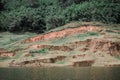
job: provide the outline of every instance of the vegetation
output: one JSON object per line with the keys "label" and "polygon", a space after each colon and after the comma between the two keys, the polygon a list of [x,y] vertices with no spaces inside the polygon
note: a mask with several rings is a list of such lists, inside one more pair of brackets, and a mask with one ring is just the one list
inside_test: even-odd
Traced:
{"label": "vegetation", "polygon": [[42,49],[38,50],[30,50],[29,52],[31,57],[34,57],[36,53],[37,54],[43,54],[43,55],[49,52],[49,50],[47,49]]}
{"label": "vegetation", "polygon": [[0,61],[2,61],[10,59],[9,57],[0,57]]}
{"label": "vegetation", "polygon": [[31,50],[30,53],[41,53],[39,54],[43,53],[44,54],[48,52],[48,49],[41,49],[39,50]]}
{"label": "vegetation", "polygon": [[61,64],[65,64],[67,62],[63,61],[59,61],[56,63]]}
{"label": "vegetation", "polygon": [[[0,48],[7,48],[8,49],[9,48],[10,52],[12,50],[12,51],[15,51],[24,47],[24,46],[20,46],[20,45],[14,45],[15,44],[20,41],[26,39],[26,38],[30,38],[30,37],[36,36],[36,34],[35,33],[28,33],[27,31],[26,33],[23,34],[23,33],[19,33],[19,34],[13,34],[13,33],[9,33],[9,32],[2,32],[2,33],[0,33]],[[13,45],[14,45],[14,46]]]}
{"label": "vegetation", "polygon": [[88,32],[83,34],[79,34],[75,37],[77,37],[81,39],[83,39],[87,37],[98,36],[100,35],[96,32]]}
{"label": "vegetation", "polygon": [[120,60],[120,56],[116,56],[114,57]]}
{"label": "vegetation", "polygon": [[71,21],[95,21],[107,23],[120,23],[120,1],[118,0],[79,0],[0,0],[0,29],[1,31],[20,32],[27,32],[25,31],[34,32],[42,33],[45,32],[47,30],[63,25]]}

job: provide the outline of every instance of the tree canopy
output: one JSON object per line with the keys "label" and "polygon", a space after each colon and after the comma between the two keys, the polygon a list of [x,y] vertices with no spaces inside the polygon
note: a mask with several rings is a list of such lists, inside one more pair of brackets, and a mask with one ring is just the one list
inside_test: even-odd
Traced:
{"label": "tree canopy", "polygon": [[67,23],[71,21],[94,21],[108,23],[120,23],[120,1],[118,0],[79,0],[0,0],[0,30],[3,31],[19,32],[24,31],[36,32],[43,33],[43,32],[52,28],[58,27]]}

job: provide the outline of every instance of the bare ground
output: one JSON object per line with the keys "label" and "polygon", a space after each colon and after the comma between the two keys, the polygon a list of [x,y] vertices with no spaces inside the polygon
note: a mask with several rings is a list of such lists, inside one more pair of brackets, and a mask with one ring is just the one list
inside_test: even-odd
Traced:
{"label": "bare ground", "polygon": [[[107,25],[100,23],[78,23],[74,22],[76,23],[71,23],[66,25],[59,28],[54,29],[43,34],[37,35],[36,34],[31,36],[30,35],[26,37],[24,33],[24,35],[17,35],[16,34],[17,38],[13,37],[12,41],[10,40],[8,41],[7,39],[11,39],[11,37],[5,37],[6,35],[5,33],[1,33],[0,37],[1,39],[2,44],[0,44],[0,67],[55,67],[72,66],[76,67],[91,66],[120,66],[120,25]],[[4,44],[4,39],[6,39],[7,40]],[[9,44],[5,43],[8,42]],[[14,34],[9,34],[12,35]]]}

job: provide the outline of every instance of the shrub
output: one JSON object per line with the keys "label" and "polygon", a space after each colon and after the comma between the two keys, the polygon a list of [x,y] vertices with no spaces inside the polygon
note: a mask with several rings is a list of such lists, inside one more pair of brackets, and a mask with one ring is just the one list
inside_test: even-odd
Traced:
{"label": "shrub", "polygon": [[87,32],[88,35],[93,36],[97,36],[100,35],[96,32]]}
{"label": "shrub", "polygon": [[80,4],[81,2],[90,1],[88,0],[58,0],[59,4],[63,7],[66,7],[71,5],[72,4]]}
{"label": "shrub", "polygon": [[38,50],[32,50],[30,51],[31,55],[33,53],[39,53],[42,54],[40,53],[44,54],[48,52],[48,50],[46,49],[42,49]]}
{"label": "shrub", "polygon": [[39,7],[38,0],[2,0],[2,1],[5,5],[4,6],[6,10],[13,10],[18,8],[22,6],[26,7],[30,7],[35,8]]}
{"label": "shrub", "polygon": [[0,0],[0,11],[4,10],[4,2],[3,4],[2,0]]}
{"label": "shrub", "polygon": [[105,1],[107,2],[102,1],[104,2],[100,1],[102,2],[97,1],[99,2],[93,0],[93,1],[81,3],[76,5],[77,4],[74,4],[68,7],[64,10],[63,15],[65,15],[67,21],[77,20],[84,21],[98,21],[106,23],[118,23],[120,19],[118,19],[120,16],[120,5],[117,3],[113,3]]}
{"label": "shrub", "polygon": [[76,5],[74,4],[69,7],[68,7],[64,10],[63,14],[66,18],[66,22],[72,21],[76,21],[81,20],[82,21],[85,17],[88,21],[89,19],[90,21],[91,17],[90,11],[91,12],[89,9],[89,4],[87,3],[83,4]]}
{"label": "shrub", "polygon": [[47,18],[47,19],[46,23],[47,21],[47,28],[48,30],[54,28],[58,27],[64,24],[65,24],[64,17],[60,16],[54,16]]}

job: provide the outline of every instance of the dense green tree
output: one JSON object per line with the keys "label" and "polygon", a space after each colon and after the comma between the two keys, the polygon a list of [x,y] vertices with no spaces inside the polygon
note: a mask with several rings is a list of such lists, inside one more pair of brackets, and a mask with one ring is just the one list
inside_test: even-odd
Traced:
{"label": "dense green tree", "polygon": [[0,0],[0,11],[4,10],[4,2],[3,4],[2,0]]}
{"label": "dense green tree", "polygon": [[41,33],[47,30],[63,25],[71,21],[95,21],[107,23],[120,23],[120,1],[118,0],[79,0],[0,0],[0,12],[1,10],[0,17],[0,30],[10,31],[13,32],[27,31],[34,32],[32,31]]}

